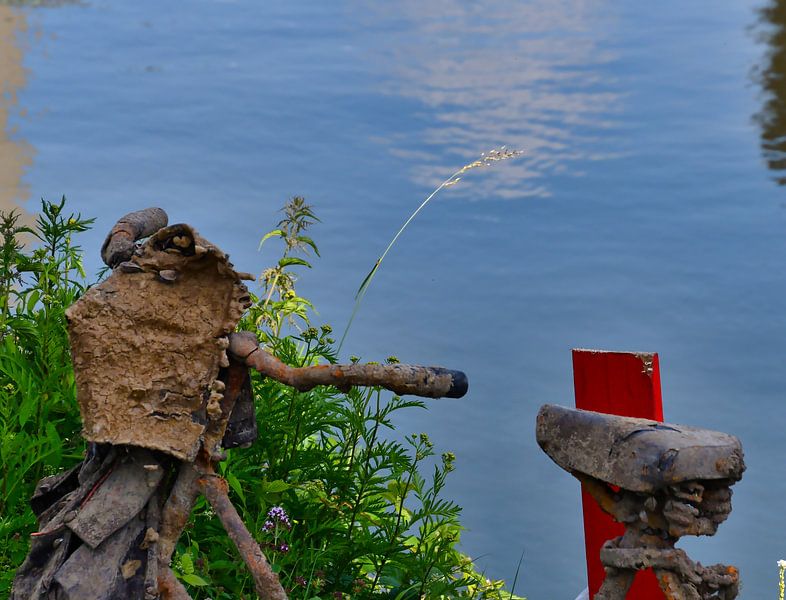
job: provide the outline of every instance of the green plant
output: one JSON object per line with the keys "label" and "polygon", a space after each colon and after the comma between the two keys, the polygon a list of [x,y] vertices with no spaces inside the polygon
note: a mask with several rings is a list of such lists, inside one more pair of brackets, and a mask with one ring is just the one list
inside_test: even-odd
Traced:
{"label": "green plant", "polygon": [[311,269],[311,264],[301,256],[295,256],[296,252],[307,256],[309,249],[319,256],[318,248],[312,239],[304,234],[309,227],[319,221],[304,198],[295,196],[283,207],[284,218],[279,221],[276,228],[264,235],[259,244],[260,250],[268,239],[277,238],[284,242],[283,253],[274,266],[265,269],[260,277],[263,287],[262,294],[264,301],[260,303],[257,298],[250,310],[251,321],[245,321],[246,328],[251,327],[251,323],[263,335],[263,341],[272,342],[280,336],[284,324],[308,323],[308,311],[313,309],[313,305],[307,300],[296,295],[294,287],[298,277],[288,268],[294,266],[304,266]]}
{"label": "green plant", "polygon": [[[70,466],[80,459],[83,443],[79,436],[80,424],[71,365],[64,310],[85,290],[80,248],[72,243],[73,236],[87,229],[92,221],[64,212],[64,198],[58,203],[42,202],[42,209],[34,228],[20,227],[16,213],[0,214],[0,391],[0,593],[8,591],[14,568],[23,560],[27,551],[29,534],[35,530],[35,519],[27,503],[39,478]],[[29,253],[20,241],[22,235],[32,236],[39,244]]]}

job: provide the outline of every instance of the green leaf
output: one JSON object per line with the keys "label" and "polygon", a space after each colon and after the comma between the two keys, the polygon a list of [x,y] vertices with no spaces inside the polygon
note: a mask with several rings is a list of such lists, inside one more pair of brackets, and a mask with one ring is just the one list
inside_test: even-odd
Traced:
{"label": "green leaf", "polygon": [[53,454],[53,458],[50,460],[50,464],[55,467],[60,465],[62,458],[62,441],[60,435],[59,435],[55,426],[52,422],[46,422],[46,433],[50,448]]}
{"label": "green leaf", "polygon": [[360,285],[355,295],[356,300],[361,297],[373,278],[381,263],[381,258],[377,260],[372,268],[363,280]]}
{"label": "green leaf", "polygon": [[303,259],[296,257],[284,257],[278,261],[279,267],[284,267],[292,265],[301,265],[306,267],[311,268],[311,264]]}
{"label": "green leaf", "polygon": [[182,554],[179,559],[180,564],[183,570],[186,575],[190,575],[194,573],[194,566],[192,558],[189,554]]}
{"label": "green leaf", "polygon": [[239,497],[244,505],[246,504],[246,500],[245,495],[243,491],[241,483],[233,473],[230,472],[226,474],[227,481],[233,490]]}
{"label": "green leaf", "polygon": [[268,482],[263,482],[263,488],[266,493],[279,493],[287,490],[291,488],[291,485],[282,480],[275,480]]}
{"label": "green leaf", "polygon": [[34,309],[39,300],[40,296],[40,292],[37,290],[33,290],[28,296],[26,306],[28,312],[31,313]]}
{"label": "green leaf", "polygon": [[314,251],[317,256],[321,256],[314,241],[309,237],[301,235],[296,236],[296,240],[301,243],[310,246]]}
{"label": "green leaf", "polygon": [[282,238],[286,235],[284,231],[280,229],[275,229],[267,233],[261,240],[259,246],[261,248],[265,241],[273,237],[278,237]]}
{"label": "green leaf", "polygon": [[20,427],[24,427],[35,409],[38,399],[37,395],[29,394],[24,394],[20,408],[19,406],[18,418]]}
{"label": "green leaf", "polygon": [[192,573],[187,574],[183,575],[182,579],[187,583],[194,586],[201,587],[209,585],[204,579],[197,575]]}
{"label": "green leaf", "polygon": [[227,560],[218,560],[216,561],[211,561],[210,565],[211,571],[216,571],[220,570],[225,571],[227,570],[234,571],[238,570],[238,564],[234,562]]}

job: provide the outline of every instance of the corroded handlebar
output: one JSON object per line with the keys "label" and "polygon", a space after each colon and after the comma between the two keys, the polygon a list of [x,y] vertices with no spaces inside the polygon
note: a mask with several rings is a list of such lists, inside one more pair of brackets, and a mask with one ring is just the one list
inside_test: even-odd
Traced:
{"label": "corroded handlebar", "polygon": [[374,364],[322,365],[298,368],[287,365],[272,355],[259,348],[256,337],[250,331],[230,335],[229,352],[262,374],[302,391],[307,391],[318,385],[332,385],[344,390],[354,386],[380,386],[401,395],[407,394],[435,398],[442,397],[459,398],[465,395],[468,389],[468,380],[464,372],[437,367],[428,367],[400,364],[382,365]]}

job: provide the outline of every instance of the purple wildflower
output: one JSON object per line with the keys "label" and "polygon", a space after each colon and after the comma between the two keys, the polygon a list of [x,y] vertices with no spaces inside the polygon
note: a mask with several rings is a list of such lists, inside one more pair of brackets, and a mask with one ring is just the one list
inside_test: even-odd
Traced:
{"label": "purple wildflower", "polygon": [[284,553],[285,553],[289,551],[289,547],[288,544],[285,543],[281,543],[278,548],[278,551]]}
{"label": "purple wildflower", "polygon": [[291,523],[289,518],[286,512],[282,507],[278,506],[273,506],[268,512],[267,516],[268,520],[265,525],[266,527],[267,522],[271,522],[280,524],[288,529],[292,528],[291,527]]}

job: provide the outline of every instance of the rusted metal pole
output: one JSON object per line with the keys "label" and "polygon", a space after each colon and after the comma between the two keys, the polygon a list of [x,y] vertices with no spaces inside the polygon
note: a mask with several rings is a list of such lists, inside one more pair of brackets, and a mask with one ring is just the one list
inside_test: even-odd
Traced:
{"label": "rusted metal pole", "polygon": [[169,497],[166,502],[162,512],[158,543],[159,553],[159,565],[162,570],[169,565],[176,543],[187,523],[193,507],[200,492],[200,487],[197,481],[199,474],[194,464],[185,462],[181,466]]}
{"label": "rusted metal pole", "polygon": [[207,473],[197,480],[202,488],[203,493],[221,521],[227,533],[237,548],[241,556],[253,577],[257,593],[262,600],[287,600],[287,596],[277,576],[272,570],[262,551],[245,526],[228,496],[227,484],[225,480],[215,475]]}
{"label": "rusted metal pole", "polygon": [[160,536],[161,502],[160,487],[154,494],[148,502],[146,518],[146,530],[145,537],[140,547],[146,550],[147,558],[147,567],[144,580],[145,600],[154,600],[160,594],[159,575],[160,569],[158,543]]}

